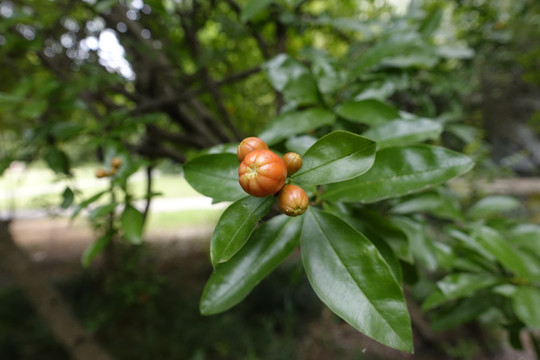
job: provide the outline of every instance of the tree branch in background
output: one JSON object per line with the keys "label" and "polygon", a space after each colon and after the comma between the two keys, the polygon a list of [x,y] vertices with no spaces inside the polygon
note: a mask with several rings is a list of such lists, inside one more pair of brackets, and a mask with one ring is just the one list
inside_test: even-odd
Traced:
{"label": "tree branch in background", "polygon": [[[232,121],[228,112],[224,104],[222,96],[219,87],[213,79],[206,65],[202,65],[199,70],[201,76],[206,87],[214,99],[217,109],[221,116],[225,124],[233,134],[236,140],[241,140],[243,137]],[[197,29],[191,24],[194,24],[193,19],[188,17],[185,13],[179,12],[178,13],[181,18],[181,25],[183,29],[186,40],[194,58],[197,59],[201,58],[202,52],[200,43],[197,36]]]}

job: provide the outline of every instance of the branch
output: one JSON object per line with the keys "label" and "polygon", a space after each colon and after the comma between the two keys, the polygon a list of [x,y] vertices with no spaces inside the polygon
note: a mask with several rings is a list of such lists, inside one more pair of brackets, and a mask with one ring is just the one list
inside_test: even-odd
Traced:
{"label": "branch", "polygon": [[[143,101],[139,101],[133,100],[138,103],[137,108],[133,110],[132,115],[139,115],[151,111],[160,109],[162,106],[166,105],[175,104],[179,102],[184,102],[189,100],[195,98],[206,90],[204,87],[192,90],[188,90],[180,93],[176,93],[154,99]],[[215,82],[217,86],[224,86],[239,81],[243,80],[261,71],[263,67],[259,65],[254,67],[226,77]]]}
{"label": "branch", "polygon": [[[213,80],[207,67],[203,65],[199,71],[203,79],[203,81],[213,98],[216,104],[217,108],[223,119],[226,125],[233,133],[236,139],[241,140],[242,136],[232,121],[228,112],[225,107],[219,87],[214,80]],[[178,12],[182,19],[181,20],[181,24],[189,47],[194,58],[201,58],[201,45],[197,36],[196,30],[188,24],[194,22],[189,20],[184,13]]]}
{"label": "branch", "polygon": [[262,70],[262,66],[259,65],[254,67],[232,75],[228,76],[221,80],[217,81],[215,81],[216,85],[221,86],[227,85],[247,78],[254,74],[258,73]]}
{"label": "branch", "polygon": [[148,131],[148,135],[153,138],[157,138],[174,143],[189,146],[202,149],[210,145],[205,141],[198,135],[189,134],[173,133],[163,129],[154,125],[148,125],[147,129]]}

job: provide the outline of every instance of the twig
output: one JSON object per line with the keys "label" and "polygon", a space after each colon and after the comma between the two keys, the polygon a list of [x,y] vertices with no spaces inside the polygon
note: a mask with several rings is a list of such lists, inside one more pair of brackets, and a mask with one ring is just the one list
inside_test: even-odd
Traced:
{"label": "twig", "polygon": [[147,215],[148,215],[152,199],[151,192],[152,194],[152,181],[153,177],[152,174],[153,170],[153,166],[151,165],[146,167],[146,176],[147,180],[146,195],[146,202],[143,214],[143,223],[146,223]]}

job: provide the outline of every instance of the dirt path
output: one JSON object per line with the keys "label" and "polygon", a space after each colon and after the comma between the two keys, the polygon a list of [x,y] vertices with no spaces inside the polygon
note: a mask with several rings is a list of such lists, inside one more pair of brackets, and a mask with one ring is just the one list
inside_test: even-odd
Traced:
{"label": "dirt path", "polygon": [[[96,236],[92,230],[83,219],[78,220],[71,224],[68,218],[42,218],[27,220],[15,220],[11,225],[11,230],[15,240],[47,274],[53,278],[62,277],[68,277],[81,270],[80,259],[86,248],[95,240]],[[206,251],[213,228],[207,226],[203,227],[188,227],[172,230],[159,230],[147,232],[145,238],[148,243],[154,245],[153,248],[157,249],[164,258],[176,256],[193,252],[201,253]],[[4,282],[9,280],[0,274],[0,281]]]}

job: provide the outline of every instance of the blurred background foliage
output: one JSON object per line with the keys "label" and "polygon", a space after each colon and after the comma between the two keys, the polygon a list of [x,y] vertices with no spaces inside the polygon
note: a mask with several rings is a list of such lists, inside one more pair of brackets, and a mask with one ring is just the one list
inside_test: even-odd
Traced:
{"label": "blurred background foliage", "polygon": [[[181,164],[201,150],[239,141],[244,136],[259,133],[279,112],[302,107],[310,95],[296,89],[282,89],[298,103],[287,102],[266,78],[264,64],[285,52],[312,70],[325,103],[334,104],[342,99],[380,99],[417,116],[435,119],[444,123],[443,144],[471,155],[478,164],[471,177],[537,176],[540,163],[540,42],[540,3],[534,0],[366,1],[280,0],[269,1],[117,0],[0,0],[0,175],[17,161],[48,167],[54,174],[53,181],[65,184],[58,206],[80,210],[102,197],[108,199],[90,214],[98,237],[111,240],[119,227],[140,237],[141,230],[127,228],[120,220],[107,221],[116,206],[158,196],[144,186],[136,190],[127,181],[140,170],[146,170],[148,183],[156,172],[179,174]],[[120,246],[115,256],[122,259],[104,274],[86,270],[60,287],[87,328],[118,358],[255,359],[318,358],[305,348],[315,345],[302,337],[321,310],[294,259],[261,284],[245,303],[225,314],[208,318],[199,317],[196,304],[209,267],[205,255],[193,258],[194,280],[186,269],[171,271],[144,246],[134,249]],[[6,285],[0,291],[0,359],[59,359],[67,356],[53,340],[17,291]],[[112,157],[120,157],[125,164],[98,197],[77,189],[72,177],[82,166],[109,168]],[[460,338],[441,351],[450,358],[473,358],[479,346],[474,341],[463,347]],[[482,191],[462,197],[440,191],[450,201],[472,205]],[[349,351],[331,349],[344,358],[363,358],[361,346]],[[535,197],[527,199],[530,211],[517,214],[534,217]],[[358,63],[359,56],[368,52],[379,61]],[[451,316],[437,315],[442,328]],[[326,347],[332,349],[331,339],[320,334]],[[426,262],[439,261],[444,269],[444,259],[424,258]],[[426,292],[419,281],[415,296]],[[398,213],[407,214],[405,198]],[[292,73],[299,65],[291,61]],[[343,129],[353,126],[343,121]]]}

